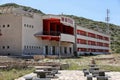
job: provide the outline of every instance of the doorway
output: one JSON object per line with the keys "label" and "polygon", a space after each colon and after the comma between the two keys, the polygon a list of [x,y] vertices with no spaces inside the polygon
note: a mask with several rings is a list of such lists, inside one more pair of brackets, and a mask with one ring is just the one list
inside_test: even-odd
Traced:
{"label": "doorway", "polygon": [[55,55],[55,46],[52,46],[52,55]]}
{"label": "doorway", "polygon": [[45,55],[48,55],[48,46],[45,46]]}

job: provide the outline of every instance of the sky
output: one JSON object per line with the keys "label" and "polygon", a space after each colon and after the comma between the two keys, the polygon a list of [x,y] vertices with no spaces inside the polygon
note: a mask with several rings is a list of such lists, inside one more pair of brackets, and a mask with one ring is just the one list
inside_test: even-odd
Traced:
{"label": "sky", "polygon": [[10,3],[18,3],[16,4],[27,6],[40,10],[46,14],[62,14],[75,15],[79,17],[82,17],[90,19],[97,21],[100,21],[105,22],[105,18],[107,14],[106,15],[106,10],[108,9],[110,10],[109,17],[110,15],[110,19],[109,23],[115,24],[120,26],[120,0],[0,0],[0,6],[1,4]]}

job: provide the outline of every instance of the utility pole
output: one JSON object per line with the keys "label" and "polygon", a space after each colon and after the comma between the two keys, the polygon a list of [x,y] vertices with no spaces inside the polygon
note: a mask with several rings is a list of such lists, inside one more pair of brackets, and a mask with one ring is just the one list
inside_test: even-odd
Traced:
{"label": "utility pole", "polygon": [[59,62],[61,62],[61,48],[60,50],[61,44],[61,32],[59,35]]}
{"label": "utility pole", "polygon": [[109,25],[110,17],[109,16],[110,10],[108,9],[106,10],[107,14],[106,18],[105,18],[107,26],[107,33],[110,34],[110,30]]}
{"label": "utility pole", "polygon": [[[74,55],[76,58],[79,54],[77,50],[77,26],[79,25],[76,25],[80,23],[78,22],[74,22],[74,32],[75,42],[73,46],[74,47],[73,50]],[[72,17],[72,19],[73,19],[73,18]]]}
{"label": "utility pole", "polygon": [[[106,11],[107,15],[105,19],[106,20],[107,30],[107,34],[109,34],[110,35],[110,39],[111,37],[110,29],[109,25],[110,17],[109,18],[110,10],[108,8]],[[110,42],[111,42],[111,41],[110,40]],[[112,52],[112,49],[111,50]]]}

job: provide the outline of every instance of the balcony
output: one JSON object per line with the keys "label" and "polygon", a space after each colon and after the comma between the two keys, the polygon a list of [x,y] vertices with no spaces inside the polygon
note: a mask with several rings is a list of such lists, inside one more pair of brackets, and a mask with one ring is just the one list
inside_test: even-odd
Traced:
{"label": "balcony", "polygon": [[61,37],[60,40],[63,41],[68,42],[75,43],[75,36],[73,35],[61,33]]}
{"label": "balcony", "polygon": [[60,34],[60,32],[54,31],[49,31],[51,32],[45,31],[43,31],[43,35],[48,35],[55,36],[59,36]]}
{"label": "balcony", "polygon": [[35,36],[39,38],[39,37],[43,39],[41,40],[54,40],[59,41],[60,39],[60,41],[74,43],[75,42],[75,38],[74,35],[73,35],[66,33],[62,33],[54,31],[49,31],[51,32],[45,31],[44,30],[43,34],[35,34]]}

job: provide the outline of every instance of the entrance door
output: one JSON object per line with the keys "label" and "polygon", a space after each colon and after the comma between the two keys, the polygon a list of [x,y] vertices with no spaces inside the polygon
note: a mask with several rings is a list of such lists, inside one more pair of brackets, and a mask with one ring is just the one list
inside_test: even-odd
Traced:
{"label": "entrance door", "polygon": [[45,46],[45,55],[48,55],[48,46]]}
{"label": "entrance door", "polygon": [[53,46],[52,49],[52,54],[55,55],[55,46]]}
{"label": "entrance door", "polygon": [[69,51],[71,55],[72,52],[72,48],[70,46]]}
{"label": "entrance door", "polygon": [[64,53],[67,54],[67,47],[64,47]]}

